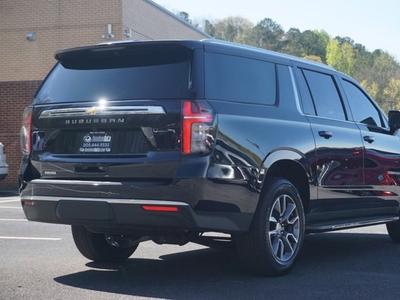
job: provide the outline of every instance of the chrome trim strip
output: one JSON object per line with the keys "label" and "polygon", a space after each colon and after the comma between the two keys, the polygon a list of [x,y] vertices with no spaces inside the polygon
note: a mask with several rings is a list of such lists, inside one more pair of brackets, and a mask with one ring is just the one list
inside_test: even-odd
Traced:
{"label": "chrome trim strip", "polygon": [[162,106],[111,106],[109,107],[95,106],[92,107],[65,108],[59,109],[53,109],[45,110],[40,114],[39,119],[55,118],[70,117],[95,116],[127,115],[142,115],[163,114],[167,114]]}
{"label": "chrome trim strip", "polygon": [[354,222],[351,222],[343,224],[335,225],[331,226],[332,229],[337,229],[359,227],[370,225],[376,225],[380,224],[394,221],[398,221],[400,219],[398,216],[394,216],[392,217],[388,217],[380,219],[374,220],[370,220]]}
{"label": "chrome trim strip", "polygon": [[297,89],[297,85],[295,79],[294,71],[292,66],[288,66],[290,76],[292,84],[296,106],[296,107],[298,111],[301,115],[305,115],[302,111],[301,106],[299,94]]}
{"label": "chrome trim strip", "polygon": [[75,180],[71,180],[43,179],[35,179],[30,182],[32,184],[50,184],[69,185],[90,185],[94,186],[105,185],[114,185],[112,186],[121,185],[123,184],[119,182],[97,181],[87,181]]}
{"label": "chrome trim strip", "polygon": [[388,216],[386,217],[382,217],[378,219],[373,220],[369,220],[359,221],[333,225],[331,224],[310,224],[306,225],[306,232],[324,232],[338,230],[342,230],[361,227],[373,225],[385,224],[386,223],[399,221],[400,217],[398,216]]}
{"label": "chrome trim strip", "polygon": [[102,198],[88,198],[66,197],[42,196],[30,196],[26,197],[21,197],[21,201],[45,201],[56,202],[65,200],[66,201],[82,201],[99,202],[103,202],[111,204],[118,204],[141,205],[151,205],[172,206],[176,206],[189,207],[189,204],[182,202],[169,201],[161,200],[154,200],[132,199],[126,199],[112,198],[108,199]]}
{"label": "chrome trim strip", "polygon": [[387,174],[392,175],[396,175],[396,176],[400,175],[400,172],[392,171],[387,171]]}

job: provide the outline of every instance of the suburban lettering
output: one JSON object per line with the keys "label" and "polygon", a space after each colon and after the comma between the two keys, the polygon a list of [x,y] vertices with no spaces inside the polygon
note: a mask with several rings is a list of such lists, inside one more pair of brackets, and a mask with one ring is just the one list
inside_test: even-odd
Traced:
{"label": "suburban lettering", "polygon": [[75,119],[65,120],[64,123],[66,125],[85,124],[109,124],[124,123],[126,119],[122,118],[112,118],[108,119],[102,118],[104,119]]}

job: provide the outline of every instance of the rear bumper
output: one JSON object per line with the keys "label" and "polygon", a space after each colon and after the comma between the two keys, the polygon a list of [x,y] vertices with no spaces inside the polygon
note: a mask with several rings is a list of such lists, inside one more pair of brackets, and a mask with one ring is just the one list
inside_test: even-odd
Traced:
{"label": "rear bumper", "polygon": [[[28,220],[62,224],[80,225],[101,231],[120,232],[139,230],[143,231],[164,230],[180,230],[230,232],[238,232],[247,231],[252,220],[256,203],[250,206],[252,193],[243,186],[232,186],[228,184],[217,184],[205,179],[188,179],[175,182],[142,183],[79,181],[49,180],[32,180],[21,193],[22,206]],[[145,210],[149,207],[172,207],[174,211],[159,211]],[[239,190],[243,194],[238,194]]]}

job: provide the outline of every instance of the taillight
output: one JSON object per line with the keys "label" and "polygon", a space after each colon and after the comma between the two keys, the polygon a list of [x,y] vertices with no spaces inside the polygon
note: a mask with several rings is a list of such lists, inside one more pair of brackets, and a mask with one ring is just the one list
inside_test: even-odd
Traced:
{"label": "taillight", "polygon": [[151,205],[142,205],[142,208],[147,211],[164,212],[178,212],[178,207],[174,206],[169,206]]}
{"label": "taillight", "polygon": [[208,103],[204,101],[184,101],[182,109],[183,118],[182,131],[182,154],[201,153],[206,153],[211,150],[214,142],[215,124],[215,115],[212,109]]}
{"label": "taillight", "polygon": [[31,143],[32,131],[32,107],[26,107],[23,113],[23,120],[21,129],[20,134],[20,141],[21,149],[24,154],[30,154],[32,149]]}

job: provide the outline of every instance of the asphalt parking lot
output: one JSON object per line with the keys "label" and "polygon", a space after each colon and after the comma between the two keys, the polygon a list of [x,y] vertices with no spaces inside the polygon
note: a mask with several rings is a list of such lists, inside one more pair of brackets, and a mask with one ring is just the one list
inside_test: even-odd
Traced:
{"label": "asphalt parking lot", "polygon": [[17,195],[0,192],[0,299],[189,299],[264,299],[268,298],[289,299],[399,299],[398,290],[400,279],[400,245],[392,243],[387,235],[385,226],[378,226],[331,233],[307,236],[299,262],[291,274],[278,278],[260,278],[243,273],[237,263],[234,252],[215,251],[193,244],[182,246],[159,246],[151,242],[142,243],[130,259],[125,264],[95,264],[82,257],[75,248],[68,226],[28,222],[24,216]]}

